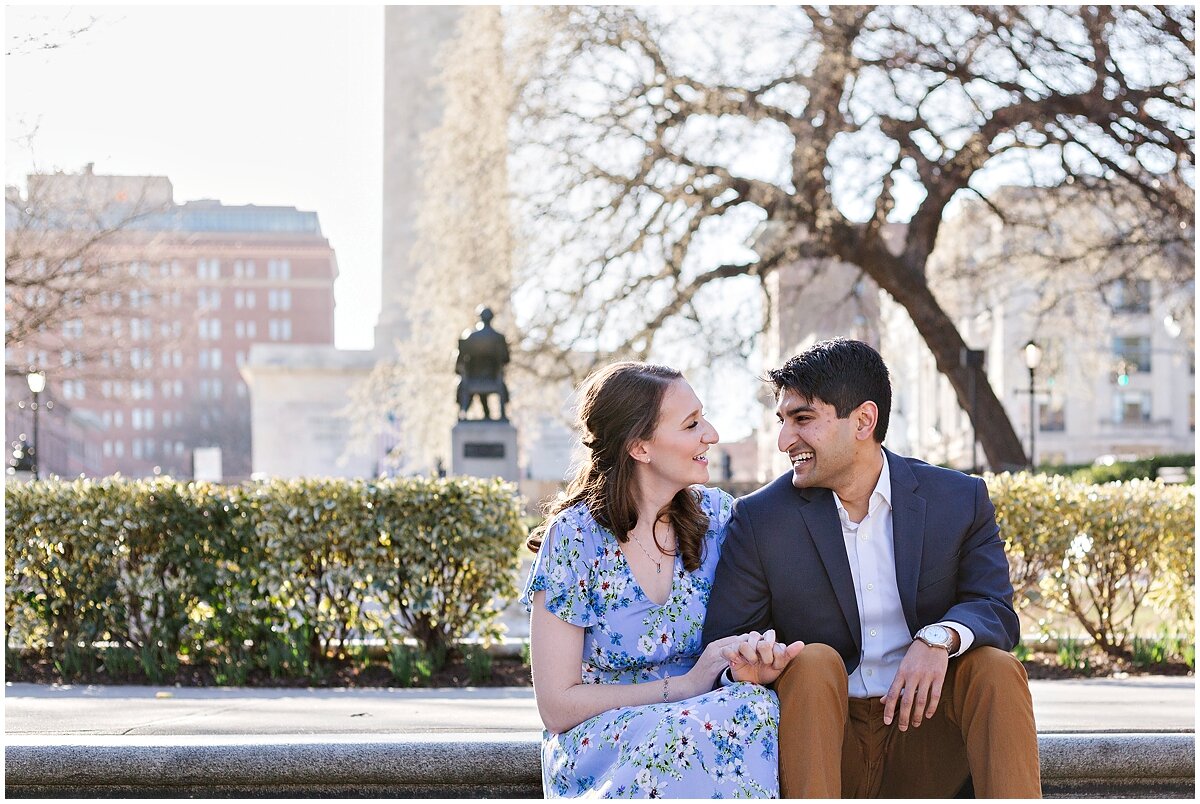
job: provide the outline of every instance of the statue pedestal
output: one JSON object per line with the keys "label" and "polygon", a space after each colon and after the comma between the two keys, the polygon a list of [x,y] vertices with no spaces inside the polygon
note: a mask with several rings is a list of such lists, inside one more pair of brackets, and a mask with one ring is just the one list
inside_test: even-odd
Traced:
{"label": "statue pedestal", "polygon": [[519,470],[517,456],[517,430],[509,421],[483,420],[459,420],[452,430],[452,446],[453,454],[451,470],[453,474],[488,478],[499,477],[506,481],[515,482],[519,481]]}

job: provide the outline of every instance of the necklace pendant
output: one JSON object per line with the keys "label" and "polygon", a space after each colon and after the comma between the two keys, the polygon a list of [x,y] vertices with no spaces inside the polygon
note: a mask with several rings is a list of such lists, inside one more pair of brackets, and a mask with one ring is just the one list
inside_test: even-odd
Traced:
{"label": "necklace pendant", "polygon": [[655,564],[656,568],[656,574],[661,574],[662,568],[662,567],[661,563],[657,563]]}

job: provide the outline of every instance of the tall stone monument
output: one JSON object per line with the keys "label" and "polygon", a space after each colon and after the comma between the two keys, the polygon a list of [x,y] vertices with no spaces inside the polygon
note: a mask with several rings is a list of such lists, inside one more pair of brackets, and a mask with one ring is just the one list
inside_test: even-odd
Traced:
{"label": "tall stone monument", "polygon": [[[509,351],[504,336],[492,327],[493,312],[482,306],[478,312],[480,319],[474,329],[464,332],[459,342],[456,372],[460,378],[456,396],[459,420],[452,431],[452,473],[482,477],[497,477],[513,482],[520,480],[517,456],[517,431],[507,417],[508,390],[503,378],[504,367],[509,361]],[[478,400],[482,418],[469,418],[474,400]],[[493,418],[490,400],[494,396],[497,402],[497,416]]]}

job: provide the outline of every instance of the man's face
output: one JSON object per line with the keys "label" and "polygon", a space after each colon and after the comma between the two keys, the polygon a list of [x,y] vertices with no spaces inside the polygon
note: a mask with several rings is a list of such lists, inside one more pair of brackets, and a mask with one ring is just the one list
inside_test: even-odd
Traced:
{"label": "man's face", "polygon": [[793,467],[793,485],[801,489],[810,487],[829,488],[836,492],[846,487],[853,479],[862,442],[856,435],[857,417],[853,411],[846,419],[839,419],[833,406],[819,400],[808,400],[790,389],[784,389],[777,406],[777,417],[781,425],[777,443],[778,449],[788,455]]}

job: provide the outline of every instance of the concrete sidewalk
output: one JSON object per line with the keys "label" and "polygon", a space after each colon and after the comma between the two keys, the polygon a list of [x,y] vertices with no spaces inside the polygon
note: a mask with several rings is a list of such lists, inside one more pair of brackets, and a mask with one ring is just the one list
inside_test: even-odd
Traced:
{"label": "concrete sidewalk", "polygon": [[[9,682],[5,690],[5,733],[8,740],[38,742],[65,735],[98,737],[239,735],[243,736],[322,735],[424,735],[435,733],[482,733],[518,735],[540,732],[541,728],[531,687],[444,689],[319,689],[185,688],[142,686],[47,686]],[[1195,732],[1195,679],[1191,677],[1141,677],[1031,682],[1039,733],[1120,732]]]}

